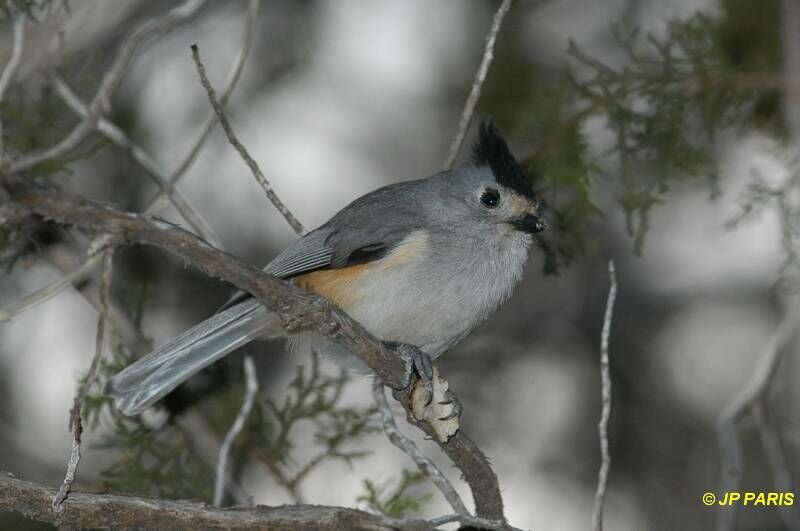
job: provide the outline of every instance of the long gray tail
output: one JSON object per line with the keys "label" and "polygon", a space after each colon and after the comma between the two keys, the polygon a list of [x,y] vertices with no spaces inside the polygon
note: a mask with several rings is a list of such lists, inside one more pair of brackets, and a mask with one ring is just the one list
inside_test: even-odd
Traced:
{"label": "long gray tail", "polygon": [[108,383],[105,390],[107,394],[115,397],[116,406],[126,415],[134,415],[140,413],[169,393],[180,384],[199,371],[234,350],[257,338],[264,338],[282,335],[277,316],[267,310],[254,299],[249,299],[217,314],[187,331],[129,366],[113,377]]}

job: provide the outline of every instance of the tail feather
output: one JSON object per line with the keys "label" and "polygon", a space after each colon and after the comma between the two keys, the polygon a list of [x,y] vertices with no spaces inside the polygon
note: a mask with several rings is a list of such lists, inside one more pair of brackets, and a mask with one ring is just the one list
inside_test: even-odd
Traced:
{"label": "tail feather", "polygon": [[194,374],[234,350],[257,338],[263,338],[281,334],[277,317],[262,306],[254,299],[249,299],[217,314],[187,331],[126,368],[111,379],[106,388],[106,393],[115,397],[117,407],[128,416],[140,413],[162,398]]}

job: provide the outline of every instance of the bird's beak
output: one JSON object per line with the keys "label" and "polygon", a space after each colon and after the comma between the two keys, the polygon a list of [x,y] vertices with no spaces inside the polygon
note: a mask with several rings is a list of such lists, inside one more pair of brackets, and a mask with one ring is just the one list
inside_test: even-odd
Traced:
{"label": "bird's beak", "polygon": [[511,221],[511,225],[516,229],[529,234],[535,234],[544,231],[547,227],[546,222],[537,216],[530,214],[526,214],[523,216]]}

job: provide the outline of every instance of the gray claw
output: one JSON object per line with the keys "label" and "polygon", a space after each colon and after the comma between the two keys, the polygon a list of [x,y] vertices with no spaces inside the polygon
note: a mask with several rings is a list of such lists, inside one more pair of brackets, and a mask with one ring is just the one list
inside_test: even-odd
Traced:
{"label": "gray claw", "polygon": [[457,398],[454,393],[448,389],[445,393],[447,399],[439,402],[440,405],[447,405],[452,404],[453,408],[450,414],[444,417],[439,418],[440,421],[447,421],[460,416],[462,412],[462,406],[460,402]]}
{"label": "gray claw", "polygon": [[406,373],[406,387],[410,386],[413,381],[413,375],[415,371],[425,387],[427,394],[427,401],[426,406],[430,404],[433,398],[433,365],[430,356],[414,345],[404,343],[386,342],[387,346],[395,351],[404,359],[407,368]]}

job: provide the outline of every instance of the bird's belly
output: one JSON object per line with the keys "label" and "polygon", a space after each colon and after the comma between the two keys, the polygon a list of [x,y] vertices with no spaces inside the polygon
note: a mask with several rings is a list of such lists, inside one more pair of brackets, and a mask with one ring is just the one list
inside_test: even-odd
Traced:
{"label": "bird's belly", "polygon": [[363,296],[359,297],[343,309],[370,332],[381,340],[413,344],[433,357],[438,356],[466,335],[480,320],[474,309],[462,303],[465,297],[451,286],[431,282],[427,279],[411,282],[389,276],[369,280],[359,287]]}

